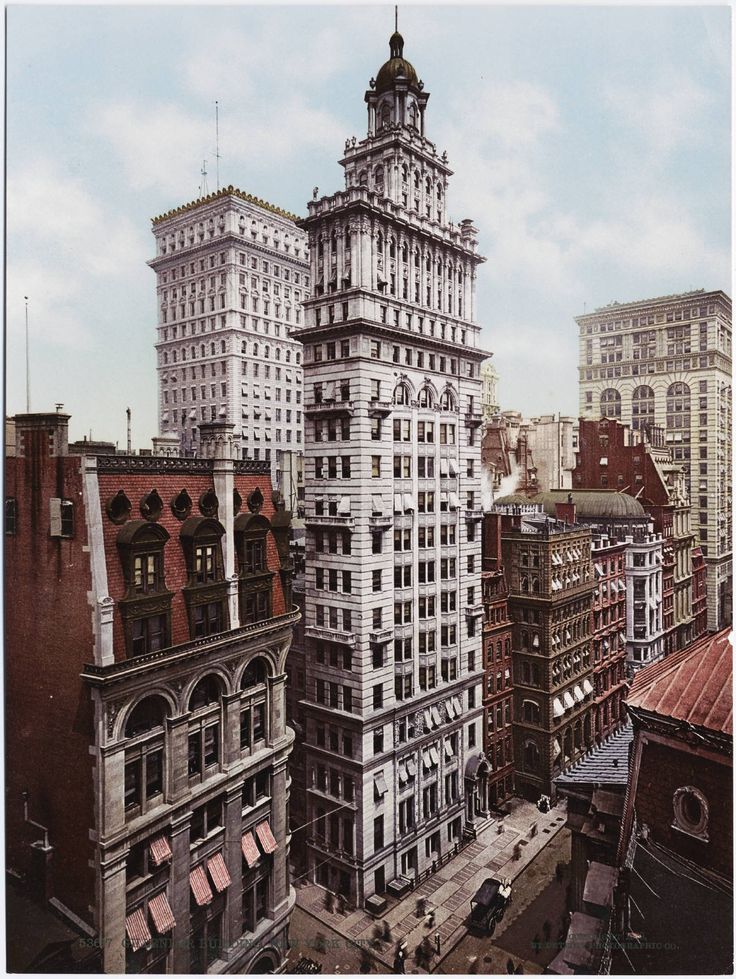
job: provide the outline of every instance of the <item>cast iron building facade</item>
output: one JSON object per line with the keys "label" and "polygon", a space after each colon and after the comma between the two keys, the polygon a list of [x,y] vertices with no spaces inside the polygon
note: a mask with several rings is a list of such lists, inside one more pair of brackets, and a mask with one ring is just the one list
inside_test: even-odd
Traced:
{"label": "cast iron building facade", "polygon": [[162,435],[177,436],[181,453],[196,455],[200,449],[202,423],[232,423],[241,442],[243,458],[270,462],[273,481],[291,503],[293,496],[293,453],[301,454],[303,434],[301,345],[291,335],[301,324],[301,305],[309,290],[308,253],[305,234],[295,225],[295,215],[231,187],[152,219],[157,256],[148,263],[157,275],[157,367],[159,383],[159,430]]}
{"label": "cast iron building facade", "polygon": [[482,626],[479,443],[481,353],[475,319],[475,275],[479,262],[475,229],[468,219],[456,227],[447,218],[448,163],[424,134],[427,93],[403,55],[403,39],[397,33],[390,40],[391,57],[367,90],[368,136],[345,144],[345,190],[310,202],[308,219],[313,296],[306,304],[306,327],[297,335],[304,345],[307,560],[305,610],[307,690],[305,710],[309,818],[316,820],[308,845],[313,879],[358,903],[431,869],[488,810],[487,766],[482,757]]}
{"label": "cast iron building facade", "polygon": [[[285,662],[297,613],[290,602],[289,516],[272,493],[267,462],[235,461],[230,426],[203,425],[201,458],[105,456],[71,456],[66,453],[68,415],[17,415],[17,454],[6,461],[6,554],[15,574],[7,596],[16,611],[6,622],[8,718],[6,864],[88,933],[102,972],[262,972],[282,967],[294,894],[288,878],[288,757],[294,735],[285,725]],[[46,844],[24,820],[22,793],[28,791],[29,817],[48,828]]]}
{"label": "cast iron building facade", "polygon": [[731,300],[721,291],[700,291],[623,304],[615,303],[575,319],[580,328],[580,415],[587,419],[614,418],[636,429],[647,429],[654,425],[664,428],[676,462],[685,467],[692,514],[692,528],[707,564],[708,629],[718,630],[731,622],[732,563],[732,393]]}

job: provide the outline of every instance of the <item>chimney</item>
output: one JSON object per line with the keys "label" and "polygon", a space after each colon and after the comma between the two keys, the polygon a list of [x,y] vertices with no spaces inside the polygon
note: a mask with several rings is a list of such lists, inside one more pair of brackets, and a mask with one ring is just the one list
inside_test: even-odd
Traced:
{"label": "chimney", "polygon": [[68,426],[70,415],[61,412],[62,405],[57,405],[57,412],[17,414],[14,418],[15,430],[16,453],[18,457],[30,457],[38,454],[49,457],[67,456],[68,452]]}
{"label": "chimney", "polygon": [[204,458],[210,458],[236,460],[240,458],[240,439],[235,433],[235,427],[233,423],[219,422],[200,423],[199,429],[200,441],[200,455]]}
{"label": "chimney", "polygon": [[572,494],[570,492],[565,503],[556,501],[555,506],[555,513],[558,520],[569,526],[575,525],[576,521],[576,506],[573,500]]}

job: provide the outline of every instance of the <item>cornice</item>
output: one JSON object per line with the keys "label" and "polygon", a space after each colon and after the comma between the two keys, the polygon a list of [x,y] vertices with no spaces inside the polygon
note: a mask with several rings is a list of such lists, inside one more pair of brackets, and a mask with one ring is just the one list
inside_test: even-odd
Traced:
{"label": "cornice", "polygon": [[229,185],[228,187],[180,206],[151,219],[153,226],[161,224],[165,221],[206,205],[211,204],[229,197],[233,197],[258,207],[294,223],[300,220],[299,216],[294,214],[255,196]]}

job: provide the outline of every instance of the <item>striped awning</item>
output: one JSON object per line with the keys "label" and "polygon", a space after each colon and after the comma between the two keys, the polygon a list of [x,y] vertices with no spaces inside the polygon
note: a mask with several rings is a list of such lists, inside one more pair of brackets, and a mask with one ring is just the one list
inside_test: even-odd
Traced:
{"label": "striped awning", "polygon": [[218,852],[207,860],[207,867],[211,878],[218,893],[222,893],[231,883],[231,879],[223,857],[222,853]]}
{"label": "striped awning", "polygon": [[258,849],[252,831],[245,832],[241,839],[241,847],[243,855],[249,868],[254,867],[260,858],[260,854]]}
{"label": "striped awning", "polygon": [[190,885],[193,895],[198,906],[205,906],[210,904],[213,900],[213,896],[204,867],[199,865],[190,872]]}
{"label": "striped awning", "polygon": [[160,865],[171,858],[172,852],[167,838],[162,834],[151,840],[149,847],[151,859],[156,866]]}
{"label": "striped awning", "polygon": [[133,951],[137,951],[152,941],[152,937],[142,908],[139,908],[126,917],[126,932],[130,941]]}
{"label": "striped awning", "polygon": [[274,837],[268,820],[266,820],[256,826],[256,834],[263,850],[265,854],[273,853],[277,848],[278,845]]}
{"label": "striped awning", "polygon": [[161,892],[150,899],[148,907],[155,927],[159,934],[164,934],[175,927],[175,919],[165,893]]}

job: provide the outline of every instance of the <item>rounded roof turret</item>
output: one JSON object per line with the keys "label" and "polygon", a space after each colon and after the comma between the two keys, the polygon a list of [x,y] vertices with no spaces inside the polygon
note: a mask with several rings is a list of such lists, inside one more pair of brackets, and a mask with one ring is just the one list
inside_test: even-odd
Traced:
{"label": "rounded roof turret", "polygon": [[419,88],[419,79],[413,66],[403,56],[404,41],[402,35],[396,30],[389,40],[390,50],[390,59],[381,67],[376,78],[375,89],[377,95],[392,89],[397,81],[407,82],[411,87]]}

